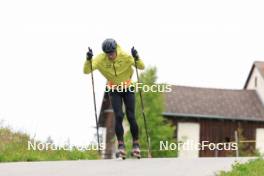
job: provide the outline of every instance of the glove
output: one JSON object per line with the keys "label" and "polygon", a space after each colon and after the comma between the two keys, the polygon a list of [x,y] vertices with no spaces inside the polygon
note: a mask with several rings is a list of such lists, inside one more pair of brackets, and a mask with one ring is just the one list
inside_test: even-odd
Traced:
{"label": "glove", "polygon": [[136,61],[140,60],[139,59],[138,53],[136,49],[135,50],[134,45],[131,50],[131,53],[133,57],[135,60]]}
{"label": "glove", "polygon": [[86,54],[86,58],[89,62],[91,60],[93,56],[93,52],[91,48],[89,46],[88,48],[88,52]]}

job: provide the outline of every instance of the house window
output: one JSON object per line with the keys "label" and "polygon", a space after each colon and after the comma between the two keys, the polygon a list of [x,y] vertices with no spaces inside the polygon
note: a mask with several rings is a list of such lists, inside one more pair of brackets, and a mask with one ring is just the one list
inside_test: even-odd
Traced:
{"label": "house window", "polygon": [[258,81],[257,77],[255,77],[254,84],[255,84],[255,88],[257,88],[257,81]]}

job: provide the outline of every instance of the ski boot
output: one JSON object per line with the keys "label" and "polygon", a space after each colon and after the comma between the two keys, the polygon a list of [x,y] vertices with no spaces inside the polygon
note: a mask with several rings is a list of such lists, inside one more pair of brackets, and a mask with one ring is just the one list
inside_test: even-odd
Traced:
{"label": "ski boot", "polygon": [[118,149],[116,150],[118,150],[116,154],[116,158],[119,159],[125,160],[126,158],[125,145],[123,144],[118,144]]}
{"label": "ski boot", "polygon": [[136,158],[139,159],[141,158],[140,151],[140,147],[138,143],[133,143],[133,148],[131,154],[131,156]]}

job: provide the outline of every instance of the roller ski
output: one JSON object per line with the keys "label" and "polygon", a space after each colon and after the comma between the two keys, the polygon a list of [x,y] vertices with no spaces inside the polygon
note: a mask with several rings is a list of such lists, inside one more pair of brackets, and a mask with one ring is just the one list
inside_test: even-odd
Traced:
{"label": "roller ski", "polygon": [[133,144],[133,148],[131,154],[132,157],[139,159],[141,158],[140,149],[139,144]]}
{"label": "roller ski", "polygon": [[125,148],[124,144],[119,144],[118,146],[118,150],[116,154],[116,158],[122,160],[120,159],[125,160],[126,159],[126,155]]}

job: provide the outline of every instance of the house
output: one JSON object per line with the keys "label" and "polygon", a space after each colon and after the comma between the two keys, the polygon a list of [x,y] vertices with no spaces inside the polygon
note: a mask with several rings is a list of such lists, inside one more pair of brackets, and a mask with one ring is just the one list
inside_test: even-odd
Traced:
{"label": "house", "polygon": [[[176,126],[175,136],[177,140],[182,142],[191,141],[196,144],[204,141],[208,141],[214,144],[236,142],[237,141],[244,142],[244,148],[248,153],[253,152],[257,149],[262,153],[264,153],[264,70],[264,62],[254,62],[247,79],[244,88],[239,90],[205,88],[181,86],[172,85],[172,91],[170,92],[164,93],[165,99],[165,110],[162,114],[163,116]],[[112,158],[115,149],[114,134],[114,114],[109,101],[109,95],[105,93],[102,104],[99,120],[100,126],[106,128],[106,151],[104,152],[105,158]],[[179,157],[218,157],[234,155],[238,151],[230,150],[222,150],[206,148],[202,150],[179,150]]]}
{"label": "house", "polygon": [[[178,141],[183,141],[185,137],[195,142],[210,141],[210,143],[222,143],[235,141],[235,132],[239,129],[243,129],[243,136],[249,141],[254,141],[256,137],[255,131],[258,129],[264,129],[264,108],[255,90],[240,90],[218,89],[199,88],[179,86],[172,86],[172,92],[165,94],[166,109],[163,116],[171,120],[176,127],[176,135]],[[209,150],[209,148],[205,148],[205,150],[201,150],[183,151],[179,153],[179,156],[193,157],[226,156],[231,155],[230,150]],[[254,142],[248,144],[248,150],[255,150]]]}

